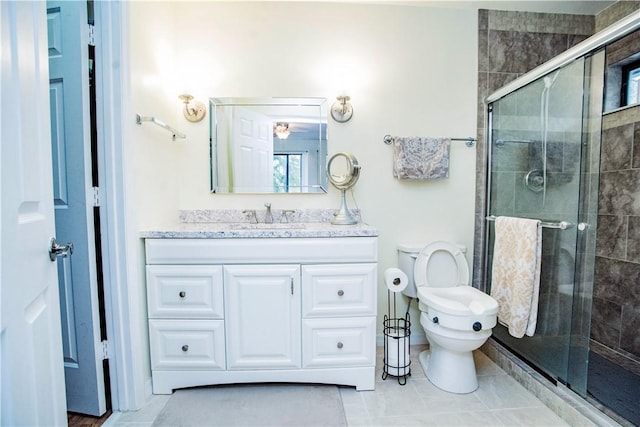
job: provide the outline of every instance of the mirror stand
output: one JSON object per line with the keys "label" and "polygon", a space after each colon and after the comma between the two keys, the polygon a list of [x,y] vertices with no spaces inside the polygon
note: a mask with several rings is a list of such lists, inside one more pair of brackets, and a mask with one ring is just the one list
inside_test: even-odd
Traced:
{"label": "mirror stand", "polygon": [[357,220],[353,216],[347,207],[346,196],[346,189],[341,189],[342,195],[342,199],[341,206],[339,210],[335,215],[331,223],[335,225],[352,225],[357,224]]}
{"label": "mirror stand", "polygon": [[341,206],[331,223],[335,225],[352,225],[357,224],[357,220],[352,215],[347,207],[346,196],[346,190],[352,187],[358,180],[361,168],[354,155],[350,153],[341,152],[333,155],[329,160],[327,166],[327,176],[332,185],[342,191],[342,199]]}

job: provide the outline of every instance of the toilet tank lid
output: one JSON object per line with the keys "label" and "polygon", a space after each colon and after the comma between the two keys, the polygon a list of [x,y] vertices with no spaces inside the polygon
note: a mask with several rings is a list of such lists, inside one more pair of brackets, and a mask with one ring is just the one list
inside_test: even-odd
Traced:
{"label": "toilet tank lid", "polygon": [[397,251],[413,254],[418,254],[426,245],[427,244],[413,243],[401,243],[397,245]]}
{"label": "toilet tank lid", "polygon": [[[417,243],[400,243],[396,246],[398,251],[412,254],[418,254],[421,250],[427,246],[427,244]],[[460,244],[456,244],[462,253],[466,253],[466,246]]]}

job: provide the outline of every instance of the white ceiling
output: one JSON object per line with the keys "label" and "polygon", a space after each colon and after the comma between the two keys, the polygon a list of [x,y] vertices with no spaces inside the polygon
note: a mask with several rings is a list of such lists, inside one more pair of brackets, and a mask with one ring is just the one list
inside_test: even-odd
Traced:
{"label": "white ceiling", "polygon": [[[437,3],[446,7],[468,7],[478,9],[487,9],[510,10],[538,12],[596,15],[616,1],[573,0],[556,1],[538,0],[480,0],[474,1],[452,0],[443,0],[437,1],[422,1],[422,3],[435,5]],[[410,0],[408,4],[413,2]],[[417,0],[412,3],[419,2]]]}
{"label": "white ceiling", "polygon": [[[396,5],[406,5],[432,7],[486,9],[511,10],[522,11],[595,15],[614,3],[616,1],[588,0],[478,0],[473,1],[463,0],[274,0],[278,1],[324,1],[344,3],[358,3],[373,4]],[[272,0],[261,0],[264,1],[274,1]]]}

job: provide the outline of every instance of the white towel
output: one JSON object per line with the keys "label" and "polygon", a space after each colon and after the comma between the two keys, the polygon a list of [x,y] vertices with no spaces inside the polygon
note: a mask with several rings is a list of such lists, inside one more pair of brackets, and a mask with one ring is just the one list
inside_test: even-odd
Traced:
{"label": "white towel", "polygon": [[425,180],[448,178],[449,174],[449,164],[450,142],[450,138],[393,137],[393,177],[400,179]]}
{"label": "white towel", "polygon": [[491,295],[499,303],[498,321],[507,327],[511,335],[517,338],[521,338],[525,335],[534,336],[537,318],[540,278],[541,254],[542,239],[541,224],[539,220],[508,217],[497,217],[495,221],[495,240],[493,256]]}

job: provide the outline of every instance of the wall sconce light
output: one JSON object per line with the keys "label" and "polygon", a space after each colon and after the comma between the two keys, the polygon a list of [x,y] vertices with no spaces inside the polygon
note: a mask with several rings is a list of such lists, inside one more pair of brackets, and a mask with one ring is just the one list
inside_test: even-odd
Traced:
{"label": "wall sconce light", "polygon": [[179,95],[179,97],[185,105],[183,111],[184,116],[188,121],[193,122],[197,122],[201,121],[204,117],[206,113],[206,109],[204,103],[196,100],[195,101],[193,96],[188,94]]}
{"label": "wall sconce light", "polygon": [[346,121],[350,120],[353,114],[353,107],[349,102],[351,97],[347,96],[337,96],[337,100],[331,107],[331,115],[334,120],[341,123],[348,122]]}
{"label": "wall sconce light", "polygon": [[287,139],[290,133],[289,127],[289,123],[281,122],[277,122],[274,127],[274,134],[280,139]]}

